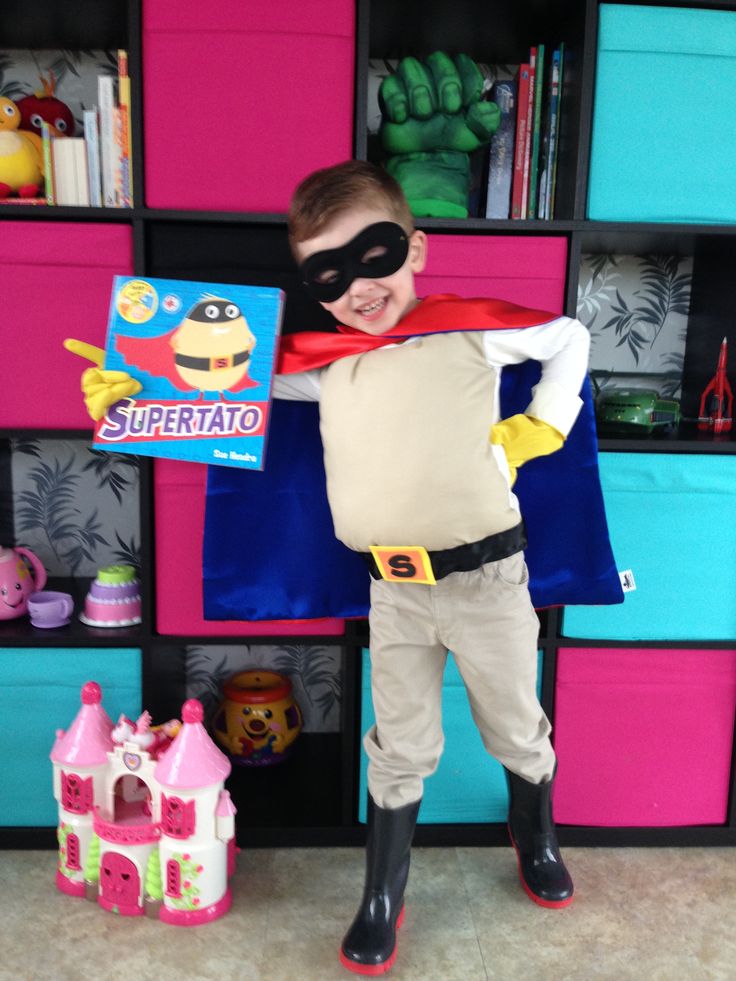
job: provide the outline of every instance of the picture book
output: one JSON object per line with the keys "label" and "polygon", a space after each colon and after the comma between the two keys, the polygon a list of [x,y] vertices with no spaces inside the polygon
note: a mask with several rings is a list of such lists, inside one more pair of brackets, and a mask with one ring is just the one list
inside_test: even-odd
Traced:
{"label": "picture book", "polygon": [[530,66],[527,62],[520,66],[519,73],[517,95],[517,116],[512,187],[511,218],[524,218],[526,213],[522,211],[522,204],[527,126],[527,121],[529,106],[530,78]]}
{"label": "picture book", "polygon": [[545,44],[538,44],[535,65],[535,84],[533,110],[532,143],[529,184],[529,193],[527,213],[528,218],[533,219],[537,217],[538,193],[537,195],[539,166],[541,133],[541,113],[543,97],[545,62]]}
{"label": "picture book", "polygon": [[273,288],[116,275],[113,282],[105,356],[105,369],[127,372],[143,386],[141,392],[115,403],[95,428],[93,448],[119,452],[252,469],[263,469],[270,407],[271,387],[284,301],[283,291]]}
{"label": "picture book", "polygon": [[564,53],[564,43],[553,51],[549,79],[549,93],[547,105],[547,114],[543,144],[544,150],[544,165],[540,179],[538,209],[538,217],[549,220],[554,217],[554,196],[556,180],[556,169],[559,129],[559,116],[561,88],[562,68]]}
{"label": "picture book", "polygon": [[[553,52],[553,126],[550,139],[551,147],[551,168],[547,200],[548,217],[553,220],[555,216],[555,201],[560,135],[561,109],[563,88],[563,77],[565,50],[564,42]],[[554,75],[556,71],[556,86],[554,82]]]}
{"label": "picture book", "polygon": [[501,120],[498,128],[491,140],[485,218],[508,219],[510,211],[516,124],[516,114],[517,78],[506,80],[496,80],[493,91],[493,97],[501,112]]}
{"label": "picture book", "polygon": [[526,112],[526,122],[523,163],[521,210],[520,218],[528,218],[528,207],[531,161],[531,156],[534,100],[536,85],[536,72],[537,48],[533,47],[530,53],[529,78],[529,87],[527,95]]}

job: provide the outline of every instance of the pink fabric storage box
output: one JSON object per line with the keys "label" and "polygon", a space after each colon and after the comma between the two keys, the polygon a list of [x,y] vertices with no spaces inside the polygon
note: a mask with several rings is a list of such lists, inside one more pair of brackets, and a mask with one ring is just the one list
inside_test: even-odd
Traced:
{"label": "pink fabric storage box", "polygon": [[711,825],[726,823],[736,702],[736,650],[564,648],[558,652],[554,742],[559,761],[554,803],[555,819],[561,824],[613,827]]}
{"label": "pink fabric storage box", "polygon": [[203,614],[202,583],[202,545],[204,530],[206,483],[206,469],[205,465],[157,459],[154,466],[157,631],[177,635],[230,636],[320,635],[327,636],[341,636],[344,630],[344,621],[340,619],[244,622],[240,621],[205,621]]}
{"label": "pink fabric storage box", "polygon": [[355,16],[353,0],[282,0],[278,2],[228,0],[212,5],[190,0],[145,0],[143,5],[144,115],[146,195],[148,207],[218,211],[285,212],[295,185],[312,170],[352,157],[353,131],[354,50]]}
{"label": "pink fabric storage box", "polygon": [[492,297],[557,313],[563,312],[566,276],[567,240],[559,237],[524,237],[429,234],[428,264],[423,274],[417,278],[418,296],[439,292],[450,292],[466,297]]}
{"label": "pink fabric storage box", "polygon": [[4,283],[1,320],[5,337],[0,428],[93,428],[85,409],[80,389],[80,377],[86,363],[63,349],[63,339],[72,336],[104,347],[113,275],[133,273],[132,236],[129,225],[3,220],[0,232],[0,277]]}

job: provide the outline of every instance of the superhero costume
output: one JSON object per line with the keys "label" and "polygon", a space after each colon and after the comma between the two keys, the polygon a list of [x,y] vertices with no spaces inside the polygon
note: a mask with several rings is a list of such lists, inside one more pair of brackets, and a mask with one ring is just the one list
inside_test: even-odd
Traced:
{"label": "superhero costume", "polygon": [[[203,568],[205,617],[209,619],[308,619],[329,616],[366,616],[369,580],[362,559],[336,540],[325,496],[317,407],[311,403],[275,401],[266,468],[261,474],[215,467],[209,468]],[[530,589],[535,607],[580,603],[621,603],[623,596],[608,539],[596,462],[597,446],[591,395],[586,381],[582,391],[583,408],[562,450],[545,459],[533,460],[523,466],[514,488],[524,515],[528,538],[526,556],[531,575]],[[419,334],[490,330],[538,325],[558,319],[548,313],[490,300],[462,300],[451,295],[426,298],[391,331],[378,338],[342,327],[341,334],[297,334],[283,339],[280,371],[302,371]],[[501,379],[501,418],[525,411],[541,371],[537,362],[505,366]],[[247,529],[240,537],[233,529]]]}

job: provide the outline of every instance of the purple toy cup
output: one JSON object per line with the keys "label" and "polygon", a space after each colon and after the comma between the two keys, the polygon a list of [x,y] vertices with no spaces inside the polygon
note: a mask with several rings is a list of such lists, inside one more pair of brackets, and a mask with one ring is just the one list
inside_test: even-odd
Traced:
{"label": "purple toy cup", "polygon": [[41,628],[56,628],[68,624],[74,609],[74,603],[72,597],[67,593],[51,591],[41,591],[30,594],[28,598],[28,609],[32,625]]}

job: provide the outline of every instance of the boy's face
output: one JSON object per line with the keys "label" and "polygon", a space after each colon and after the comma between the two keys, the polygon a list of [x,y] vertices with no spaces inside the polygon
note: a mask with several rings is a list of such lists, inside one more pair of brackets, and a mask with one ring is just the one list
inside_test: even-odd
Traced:
{"label": "boy's face", "polygon": [[[338,299],[320,304],[340,323],[373,335],[381,335],[396,325],[418,302],[415,289],[414,276],[423,270],[426,260],[426,234],[416,230],[409,239],[407,256],[402,266],[394,273],[378,278],[364,276],[354,279]],[[394,222],[392,216],[380,206],[361,208],[339,215],[319,235],[297,244],[299,263],[321,252],[341,248],[370,226],[380,222]],[[360,259],[369,266],[372,258],[380,258],[382,246],[374,245]]]}

